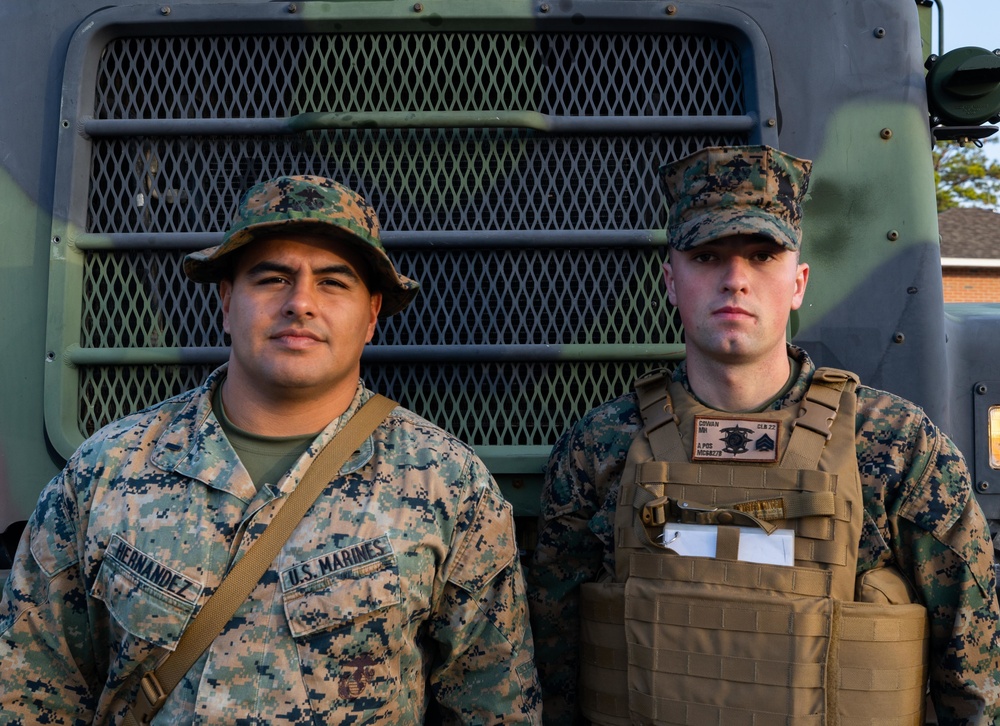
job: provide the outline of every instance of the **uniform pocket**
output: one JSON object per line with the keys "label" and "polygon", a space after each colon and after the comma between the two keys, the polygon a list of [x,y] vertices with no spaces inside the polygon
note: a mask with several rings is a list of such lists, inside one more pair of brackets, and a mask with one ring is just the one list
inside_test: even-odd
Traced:
{"label": "uniform pocket", "polygon": [[131,635],[157,646],[172,650],[189,623],[202,589],[201,585],[146,554],[115,535],[108,547],[90,595],[105,603],[117,624]]}
{"label": "uniform pocket", "polygon": [[298,652],[302,677],[316,718],[328,721],[350,713],[358,723],[387,707],[399,691],[402,630],[401,597],[398,564],[387,537],[383,536],[287,568],[281,572],[284,610]]}
{"label": "uniform pocket", "polygon": [[189,623],[202,590],[202,586],[141,551],[115,535],[106,551],[90,593],[92,597],[104,603],[112,617],[112,630],[117,641],[117,652],[110,660],[109,683],[124,681],[143,661],[165,649],[172,651]]}

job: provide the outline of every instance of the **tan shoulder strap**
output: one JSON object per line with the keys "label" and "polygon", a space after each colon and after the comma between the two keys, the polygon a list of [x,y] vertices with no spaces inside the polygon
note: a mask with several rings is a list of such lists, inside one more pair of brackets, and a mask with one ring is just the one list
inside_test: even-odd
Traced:
{"label": "tan shoulder strap", "polygon": [[[823,367],[817,369],[799,407],[799,414],[792,422],[792,435],[782,461],[782,467],[796,469],[814,469],[826,442],[830,438],[833,421],[837,416],[842,394],[846,391],[853,393],[860,379],[853,373],[838,369]],[[645,431],[657,461],[686,461],[690,458],[683,445],[676,424],[677,420],[669,393],[670,373],[664,370],[658,370],[642,376],[635,384]]]}
{"label": "tan shoulder strap", "polygon": [[855,373],[838,369],[822,367],[816,370],[810,384],[799,405],[799,414],[792,422],[792,434],[782,460],[782,467],[796,469],[814,469],[827,442],[832,436],[833,423],[838,414],[844,392],[853,393],[859,381]]}
{"label": "tan shoulder strap", "polygon": [[398,404],[376,393],[355,414],[338,434],[323,448],[260,537],[230,571],[182,635],[176,648],[159,667],[143,675],[135,701],[125,718],[126,726],[150,723],[176,685],[222,630],[262,577],[304,515],[347,460]]}
{"label": "tan shoulder strap", "polygon": [[660,369],[643,375],[636,381],[635,386],[645,432],[655,459],[659,461],[687,461],[688,457],[682,443],[677,425],[677,419],[669,393],[672,375],[667,369]]}

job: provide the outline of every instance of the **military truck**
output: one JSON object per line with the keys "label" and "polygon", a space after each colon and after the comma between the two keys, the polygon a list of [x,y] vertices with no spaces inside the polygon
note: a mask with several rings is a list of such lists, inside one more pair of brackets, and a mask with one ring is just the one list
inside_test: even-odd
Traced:
{"label": "military truck", "polygon": [[216,244],[244,188],[279,173],[327,174],[359,190],[373,202],[383,222],[386,244],[404,273],[422,281],[423,293],[407,313],[386,322],[363,358],[366,382],[473,443],[515,505],[527,549],[546,456],[560,432],[589,408],[628,389],[638,374],[682,357],[682,330],[660,287],[667,218],[655,168],[707,145],[765,143],[816,161],[806,217],[804,257],[813,269],[806,305],[794,315],[788,334],[820,363],[853,369],[866,383],[911,397],[948,431],[967,456],[978,496],[995,529],[1000,525],[1000,309],[944,306],[931,151],[936,139],[988,137],[1000,111],[998,58],[986,48],[944,52],[932,39],[942,5],[920,0],[842,0],[838,2],[658,0],[376,0],[157,3],[84,0],[8,0],[0,5],[0,261],[4,375],[0,376],[0,529],[10,550],[41,489],[85,437],[112,420],[197,384],[228,355],[214,290],[185,281],[178,262],[187,251]]}

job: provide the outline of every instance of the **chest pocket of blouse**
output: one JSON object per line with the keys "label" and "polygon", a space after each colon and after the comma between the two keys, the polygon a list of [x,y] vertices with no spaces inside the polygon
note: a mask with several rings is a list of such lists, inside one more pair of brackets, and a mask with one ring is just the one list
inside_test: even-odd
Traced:
{"label": "chest pocket of blouse", "polygon": [[90,592],[91,596],[103,602],[110,613],[116,642],[109,643],[111,648],[117,647],[117,652],[109,653],[109,683],[128,678],[137,666],[153,654],[162,653],[161,649],[174,650],[181,635],[188,625],[202,591],[202,586],[115,535],[110,542]]}
{"label": "chest pocket of blouse", "polygon": [[284,610],[298,652],[302,676],[316,719],[332,723],[349,713],[359,722],[383,709],[393,700],[399,688],[402,629],[401,599],[398,564],[389,539],[384,536],[347,547],[289,567],[281,571]]}

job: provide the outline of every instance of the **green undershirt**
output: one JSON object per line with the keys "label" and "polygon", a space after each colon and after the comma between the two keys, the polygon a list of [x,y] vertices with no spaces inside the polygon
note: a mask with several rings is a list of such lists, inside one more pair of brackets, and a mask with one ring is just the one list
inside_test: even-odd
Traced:
{"label": "green undershirt", "polygon": [[[759,413],[770,409],[773,404],[781,398],[784,397],[797,381],[801,372],[801,365],[799,361],[790,356],[788,357],[790,368],[789,375],[785,383],[779,391],[767,401],[761,405],[750,410],[744,411],[734,411],[726,413]],[[699,403],[709,408],[714,408],[700,399],[693,391],[688,383],[687,388]]]}
{"label": "green undershirt", "polygon": [[261,436],[237,427],[227,416],[222,401],[222,384],[216,388],[212,399],[213,411],[231,445],[248,472],[257,490],[265,483],[276,484],[288,471],[314,440],[317,434],[280,437]]}
{"label": "green undershirt", "polygon": [[775,395],[762,405],[751,412],[762,412],[770,409],[776,401],[785,396],[797,381],[801,372],[801,363],[797,360],[789,356],[790,371],[789,376],[784,385]]}

